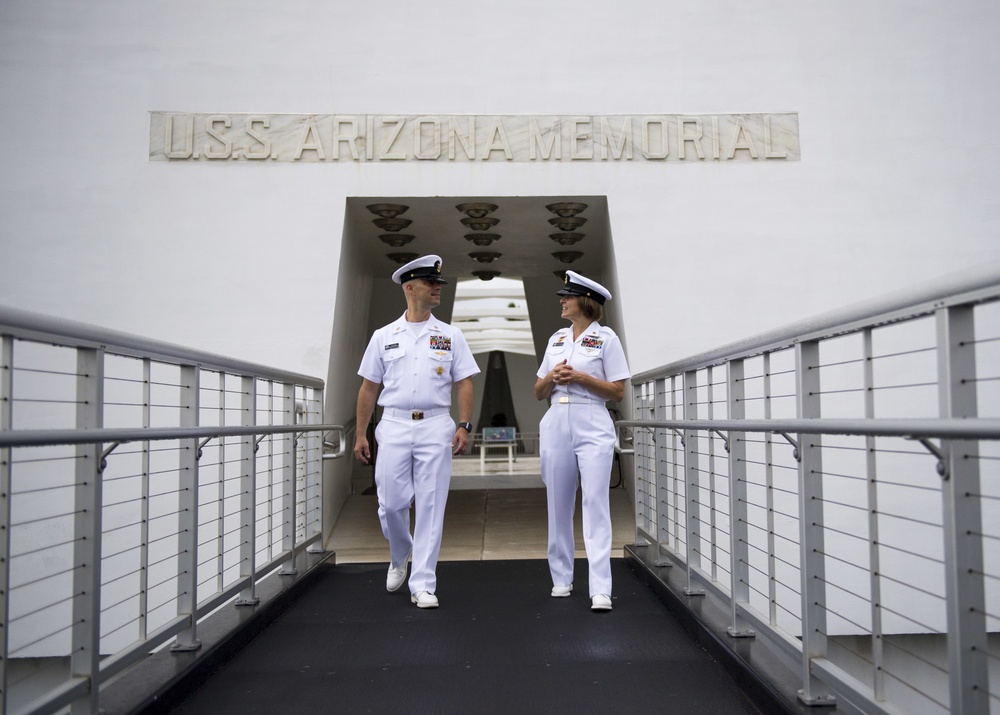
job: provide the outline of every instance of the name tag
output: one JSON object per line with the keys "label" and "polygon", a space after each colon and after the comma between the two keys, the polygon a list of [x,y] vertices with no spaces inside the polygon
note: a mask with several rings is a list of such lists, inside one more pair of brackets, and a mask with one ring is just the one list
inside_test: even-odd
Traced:
{"label": "name tag", "polygon": [[384,350],[388,350],[395,349],[399,347],[399,343],[397,342],[398,343],[394,343],[386,345],[385,344]]}

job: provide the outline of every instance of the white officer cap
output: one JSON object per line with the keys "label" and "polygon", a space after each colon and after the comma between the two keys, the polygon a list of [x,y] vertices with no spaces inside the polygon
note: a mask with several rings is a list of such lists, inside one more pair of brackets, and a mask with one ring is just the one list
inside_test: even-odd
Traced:
{"label": "white officer cap", "polygon": [[414,279],[421,279],[446,284],[447,282],[441,276],[442,259],[436,255],[428,255],[416,259],[404,265],[392,274],[392,280],[398,284]]}
{"label": "white officer cap", "polygon": [[565,270],[564,284],[563,288],[557,292],[557,295],[569,295],[584,296],[592,298],[602,305],[608,300],[612,298],[610,292],[600,284],[573,271]]}

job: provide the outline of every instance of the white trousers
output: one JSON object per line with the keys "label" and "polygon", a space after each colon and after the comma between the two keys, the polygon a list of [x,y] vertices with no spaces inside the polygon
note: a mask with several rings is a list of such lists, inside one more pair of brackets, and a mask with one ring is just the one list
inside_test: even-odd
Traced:
{"label": "white trousers", "polygon": [[582,493],[582,528],[589,569],[589,588],[591,597],[600,594],[612,595],[610,558],[612,538],[609,492],[615,440],[613,420],[603,403],[581,404],[565,404],[553,403],[540,423],[540,455],[542,478],[547,490],[548,522],[548,559],[553,585],[568,585],[572,583],[575,551],[574,528],[573,524],[578,480]]}
{"label": "white trousers", "polygon": [[[392,565],[400,565],[412,548],[412,565],[408,583],[411,594],[426,591],[434,593],[436,589],[436,570],[442,537],[444,516],[451,476],[452,458],[451,444],[456,426],[448,413],[421,420],[405,420],[384,416],[375,430],[378,447],[375,471],[379,518],[385,538],[389,541]],[[415,505],[413,536],[410,530],[410,504]]]}

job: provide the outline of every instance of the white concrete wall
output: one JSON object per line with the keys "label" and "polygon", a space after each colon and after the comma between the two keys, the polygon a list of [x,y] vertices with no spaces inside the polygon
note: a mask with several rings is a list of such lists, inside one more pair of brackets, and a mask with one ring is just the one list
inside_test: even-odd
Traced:
{"label": "white concrete wall", "polygon": [[[632,367],[636,372],[815,313],[999,258],[1000,53],[994,40],[1000,8],[987,0],[887,0],[663,3],[517,0],[482,8],[463,2],[260,2],[35,0],[0,4],[0,264],[0,303],[90,322],[327,378],[347,195],[607,195],[616,250],[620,302]],[[549,164],[260,164],[148,163],[148,111],[212,112],[489,113],[684,113],[798,111],[803,155],[800,162],[677,164],[596,162]]]}

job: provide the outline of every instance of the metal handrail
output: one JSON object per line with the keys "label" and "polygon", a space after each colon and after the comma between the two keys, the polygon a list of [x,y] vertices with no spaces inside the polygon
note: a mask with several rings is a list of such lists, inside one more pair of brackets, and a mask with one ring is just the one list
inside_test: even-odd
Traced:
{"label": "metal handrail", "polygon": [[1000,439],[1000,419],[978,419],[974,421],[955,418],[897,419],[800,419],[694,420],[617,420],[616,425],[653,428],[705,430],[719,430],[733,432],[755,432],[825,434],[900,437],[915,439],[928,438],[987,440]]}
{"label": "metal handrail", "polygon": [[[204,438],[313,432],[344,432],[343,426],[332,424],[301,424],[297,425],[170,428],[127,428],[24,430],[0,432],[0,448],[49,446],[75,444],[92,444],[104,442],[125,443],[129,442],[197,438]],[[341,438],[340,453],[333,456],[342,456],[344,448]]]}
{"label": "metal handrail", "polygon": [[318,378],[239,360],[203,351],[84,323],[0,305],[0,335],[9,334],[19,338],[75,347],[102,348],[112,345],[115,354],[141,358],[151,358],[174,364],[195,365],[203,369],[256,376],[262,379],[297,384],[316,389],[324,389],[324,381]]}
{"label": "metal handrail", "polygon": [[[177,571],[151,588],[176,580],[176,594],[166,587],[167,596],[152,609],[176,608],[176,615],[151,619],[146,596],[150,588],[142,574],[123,600],[107,604],[110,609],[129,602],[129,623],[141,623],[134,641],[124,644],[119,636],[100,658],[103,612],[101,568],[76,569],[66,601],[87,612],[74,628],[69,646],[87,654],[63,682],[36,693],[19,710],[24,713],[52,713],[72,703],[74,712],[98,712],[100,686],[173,639],[175,653],[198,649],[197,626],[201,619],[227,603],[252,606],[257,603],[256,586],[268,573],[295,574],[301,554],[322,552],[322,460],[346,455],[346,433],[353,427],[322,423],[324,383],[321,379],[82,323],[0,306],[0,344],[3,360],[0,372],[0,473],[6,509],[0,542],[0,600],[6,608],[11,579],[11,485],[26,466],[55,459],[48,453],[15,455],[14,450],[74,445],[79,461],[66,470],[76,492],[74,503],[63,507],[73,530],[73,563],[104,563],[102,522],[105,488],[113,490],[121,477],[120,464],[136,458],[143,463],[135,470],[143,495],[125,525],[136,528],[126,551],[136,552],[136,574],[148,573],[150,501],[167,493],[149,494],[153,474],[176,474],[178,508],[161,510],[161,534],[155,541],[177,539]],[[17,412],[18,402],[29,403],[42,379],[30,380],[40,360],[51,359],[60,370],[63,351],[76,350],[77,368],[53,389],[73,390],[62,402],[77,404],[76,428],[66,430],[61,419],[38,421],[31,412]],[[207,469],[218,484],[238,478],[241,491],[208,497],[205,514],[201,512],[199,467]],[[189,446],[154,473],[148,469],[151,452],[172,452],[150,444],[174,439]],[[126,382],[142,385],[120,402],[106,401],[104,388]],[[134,410],[110,417],[123,427],[103,427],[107,405]],[[147,444],[149,449],[122,450],[122,462],[113,462],[110,454],[125,443]],[[203,449],[215,440],[220,457],[200,466]],[[230,438],[239,438],[240,468],[225,458],[232,446]],[[220,506],[226,499],[239,501],[237,524]],[[11,661],[5,641],[0,677],[6,685]],[[151,399],[153,389],[183,388],[162,399]],[[11,711],[7,687],[0,695],[0,710]],[[258,448],[268,438],[281,445],[260,454]],[[226,425],[227,417],[238,408],[241,425]],[[140,360],[143,374],[139,380],[130,361],[119,357]],[[218,375],[219,389],[202,382],[205,375]],[[154,408],[181,409],[180,415],[153,412]],[[211,523],[206,540],[199,540],[199,529]],[[5,613],[4,631],[9,633],[11,613]],[[19,342],[55,348],[26,347],[22,354]],[[18,391],[22,374],[31,387]],[[32,429],[19,429],[21,417]]]}
{"label": "metal handrail", "polygon": [[984,298],[996,296],[1000,278],[1000,265],[996,264],[953,274],[909,290],[894,293],[825,313],[710,350],[655,369],[632,375],[631,382],[636,384],[667,376],[756,355],[768,351],[821,337],[851,333],[873,324],[885,324],[932,313],[936,310],[953,305],[974,303]]}

